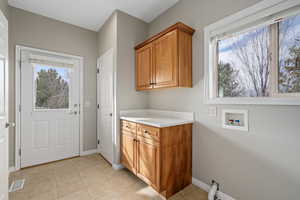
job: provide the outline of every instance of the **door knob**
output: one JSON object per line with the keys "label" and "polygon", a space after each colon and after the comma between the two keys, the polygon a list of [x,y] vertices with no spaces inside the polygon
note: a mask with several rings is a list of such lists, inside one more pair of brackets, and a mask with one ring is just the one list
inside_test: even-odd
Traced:
{"label": "door knob", "polygon": [[11,128],[15,127],[15,123],[11,122],[8,122],[5,124],[5,128]]}

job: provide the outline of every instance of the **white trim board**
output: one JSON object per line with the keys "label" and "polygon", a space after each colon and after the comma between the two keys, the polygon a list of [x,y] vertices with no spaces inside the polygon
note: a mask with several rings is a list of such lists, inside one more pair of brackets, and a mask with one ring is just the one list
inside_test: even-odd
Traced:
{"label": "white trim board", "polygon": [[[196,186],[207,192],[209,192],[210,189],[210,185],[207,184],[193,177],[192,179],[192,183]],[[237,200],[232,197],[220,191],[217,192],[217,197],[221,200]]]}
{"label": "white trim board", "polygon": [[9,167],[9,173],[11,173],[17,171],[15,167],[13,166],[11,167]]}
{"label": "white trim board", "polygon": [[92,149],[94,150],[89,150],[81,152],[80,155],[81,156],[85,156],[93,154],[98,153],[98,149]]}
{"label": "white trim board", "polygon": [[120,170],[124,168],[125,167],[121,164],[112,164],[113,169],[116,170]]}
{"label": "white trim board", "polygon": [[84,58],[80,56],[73,55],[51,51],[35,48],[18,45],[16,45],[15,54],[15,121],[16,125],[15,130],[15,171],[16,171],[20,170],[21,166],[21,158],[19,154],[19,150],[21,146],[20,140],[21,136],[21,128],[20,130],[21,117],[19,109],[19,106],[21,102],[21,97],[20,93],[21,87],[20,88],[21,73],[20,68],[21,54],[21,50],[37,51],[38,52],[51,54],[53,55],[66,57],[79,60],[80,85],[80,89],[79,93],[80,99],[79,105],[80,111],[80,128],[79,151],[79,155],[81,155],[83,151],[83,144],[84,138],[83,138],[84,116],[84,105],[83,107],[84,101],[84,73],[83,69],[84,63]]}

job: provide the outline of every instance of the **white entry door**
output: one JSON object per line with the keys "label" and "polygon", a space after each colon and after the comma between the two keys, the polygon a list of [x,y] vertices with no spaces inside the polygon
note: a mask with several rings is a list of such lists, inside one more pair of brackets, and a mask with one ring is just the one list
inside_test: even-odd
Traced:
{"label": "white entry door", "polygon": [[113,51],[109,50],[103,55],[98,59],[98,63],[97,86],[98,112],[97,116],[98,120],[97,124],[98,140],[98,147],[99,151],[104,158],[111,163],[113,162],[113,103]]}
{"label": "white entry door", "polygon": [[1,12],[0,14],[0,200],[8,200],[8,130],[9,126],[8,119],[8,65],[7,61],[8,49],[8,34],[7,21]]}
{"label": "white entry door", "polygon": [[80,88],[79,81],[79,60],[37,51],[31,50],[21,50],[21,168],[63,159],[79,155],[80,120],[79,97]]}

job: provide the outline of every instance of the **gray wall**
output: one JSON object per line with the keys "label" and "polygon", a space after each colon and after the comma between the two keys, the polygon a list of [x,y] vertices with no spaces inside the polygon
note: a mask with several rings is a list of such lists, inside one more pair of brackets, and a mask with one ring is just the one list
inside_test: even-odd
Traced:
{"label": "gray wall", "polygon": [[115,50],[117,43],[117,16],[116,12],[113,12],[111,16],[107,19],[103,26],[100,28],[97,34],[97,38],[98,56],[104,55],[103,54],[110,49],[114,48]]}
{"label": "gray wall", "polygon": [[138,43],[146,39],[148,32],[148,24],[117,9],[109,18],[101,28],[98,33],[98,55],[100,56],[112,47],[114,51],[114,63],[116,80],[115,85],[116,103],[115,107],[116,113],[116,121],[114,126],[116,131],[116,145],[114,148],[114,163],[119,163],[119,144],[120,140],[119,135],[119,114],[120,110],[132,109],[147,108],[148,104],[148,95],[144,92],[136,92],[135,87],[135,55],[134,46]]}
{"label": "gray wall", "polygon": [[[300,114],[300,106],[218,106],[218,118],[212,118],[208,116],[209,105],[203,104],[203,71],[204,65],[203,54],[203,28],[208,25],[253,4],[259,0],[229,0],[225,1],[213,0],[181,0],[180,2],[150,23],[149,36],[154,34],[175,23],[181,21],[195,28],[196,32],[193,38],[193,69],[194,87],[190,89],[171,89],[149,92],[149,107],[156,109],[166,109],[182,111],[192,111],[196,113],[197,120],[194,126],[193,135],[193,176],[198,179],[208,184],[213,178],[221,183],[221,190],[240,200],[266,200],[299,199],[300,177],[300,144],[300,134],[299,130]],[[236,108],[249,109],[250,133],[226,130],[221,128],[221,118],[220,113],[222,108]]]}
{"label": "gray wall", "polygon": [[134,46],[146,39],[148,31],[148,24],[144,22],[121,11],[117,11],[117,70],[118,90],[117,88],[118,96],[118,101],[119,109],[123,110],[128,109],[133,109],[144,108],[148,106],[147,101],[148,93],[144,92],[137,92],[135,88],[135,53]]}
{"label": "gray wall", "polygon": [[[142,109],[148,107],[148,92],[137,92],[135,88],[135,53],[134,46],[142,41],[146,39],[148,31],[148,24],[121,11],[117,11],[117,57],[116,61],[117,77],[117,115],[121,110],[136,109]],[[118,163],[120,156],[119,148],[120,144],[119,132],[120,128],[120,122],[121,121],[117,120],[116,125],[116,141],[115,162]]]}
{"label": "gray wall", "polygon": [[[85,106],[84,109],[84,150],[96,149],[96,70],[97,48],[97,33],[92,31],[87,30],[71,25],[44,17],[11,7],[10,10],[10,86],[10,118],[13,122],[15,117],[14,115],[15,111],[14,107],[15,97],[14,93],[15,69],[14,63],[15,55],[15,45],[21,45],[65,53],[84,57],[84,102],[89,102],[90,106],[89,107]],[[10,165],[14,165],[14,130],[11,130],[10,137]]]}
{"label": "gray wall", "polygon": [[0,0],[0,9],[6,17],[7,18],[9,18],[9,10],[8,1],[6,0]]}

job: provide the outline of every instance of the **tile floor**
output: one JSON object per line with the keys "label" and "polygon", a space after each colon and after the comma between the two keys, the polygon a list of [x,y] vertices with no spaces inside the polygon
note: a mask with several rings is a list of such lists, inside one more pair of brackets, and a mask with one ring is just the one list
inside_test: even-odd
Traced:
{"label": "tile floor", "polygon": [[[100,155],[94,154],[89,156],[75,158],[36,167],[25,169],[11,174],[10,181],[18,179],[26,178],[25,186],[23,190],[10,193],[10,200],[160,200],[161,198],[154,190],[141,181],[127,170],[114,171],[111,167]],[[207,200],[207,193],[193,185],[191,185],[171,198],[171,200]]]}

